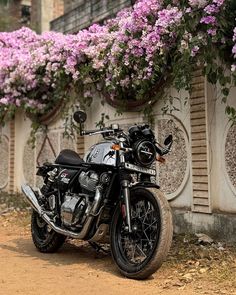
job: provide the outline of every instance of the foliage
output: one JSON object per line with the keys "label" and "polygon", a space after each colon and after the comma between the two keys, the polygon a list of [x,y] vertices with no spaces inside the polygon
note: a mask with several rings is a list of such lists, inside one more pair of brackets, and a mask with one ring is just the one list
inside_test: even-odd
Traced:
{"label": "foliage", "polygon": [[[154,93],[150,91],[161,81],[180,89],[191,90],[190,84],[193,71],[197,65],[203,67],[203,74],[207,76],[209,82],[214,84],[219,83],[221,87],[222,99],[226,104],[226,112],[233,121],[236,117],[235,109],[227,105],[227,97],[232,86],[236,84],[236,30],[235,17],[236,5],[234,0],[139,0],[133,7],[122,10],[114,19],[108,20],[105,25],[93,25],[75,35],[64,35],[60,33],[50,32],[39,35],[27,28],[10,33],[0,33],[0,120],[5,121],[7,115],[13,115],[18,108],[24,109],[29,113],[34,114],[36,118],[52,109],[57,103],[69,100],[71,91],[75,92],[78,90],[83,92],[83,103],[90,103],[92,98],[91,90],[94,86],[97,90],[109,93],[110,97],[126,101],[147,98]],[[73,95],[74,100],[78,95]]]}

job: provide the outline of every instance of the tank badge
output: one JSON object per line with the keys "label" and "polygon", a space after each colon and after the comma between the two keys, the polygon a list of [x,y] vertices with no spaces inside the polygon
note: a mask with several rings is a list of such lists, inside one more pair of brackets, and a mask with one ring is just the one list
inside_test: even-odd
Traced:
{"label": "tank badge", "polygon": [[93,158],[96,158],[98,155],[100,150],[98,148],[93,155]]}

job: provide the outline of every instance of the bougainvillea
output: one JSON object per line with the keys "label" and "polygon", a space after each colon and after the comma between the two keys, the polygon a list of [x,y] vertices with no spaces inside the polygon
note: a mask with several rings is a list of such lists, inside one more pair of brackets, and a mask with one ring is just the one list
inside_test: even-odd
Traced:
{"label": "bougainvillea", "polygon": [[[83,91],[84,101],[91,101],[91,87],[95,87],[113,98],[125,101],[142,99],[154,94],[150,90],[154,88],[161,80],[166,82],[166,86],[172,85],[179,90],[183,88],[189,90],[193,70],[197,63],[202,66],[203,72],[211,83],[219,83],[222,88],[222,98],[226,102],[230,87],[236,83],[236,32],[235,15],[236,5],[234,0],[138,0],[133,7],[122,10],[115,18],[108,21],[103,25],[94,25],[74,35],[64,35],[60,33],[50,32],[39,35],[27,28],[23,28],[17,31],[9,33],[4,32],[0,33],[0,120],[4,120],[7,114],[13,114],[19,108],[38,115],[46,112],[58,103],[68,100],[74,90]],[[228,107],[227,111],[232,120],[235,116],[235,112],[233,108]],[[221,60],[232,70],[226,72]]]}

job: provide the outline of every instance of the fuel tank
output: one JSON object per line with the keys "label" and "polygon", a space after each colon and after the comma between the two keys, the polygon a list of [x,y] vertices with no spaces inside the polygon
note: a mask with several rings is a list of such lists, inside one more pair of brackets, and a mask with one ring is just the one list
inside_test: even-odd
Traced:
{"label": "fuel tank", "polygon": [[101,142],[90,147],[84,157],[84,161],[88,163],[100,164],[112,166],[116,166],[117,159],[116,152],[110,148],[115,143],[106,141],[107,142]]}

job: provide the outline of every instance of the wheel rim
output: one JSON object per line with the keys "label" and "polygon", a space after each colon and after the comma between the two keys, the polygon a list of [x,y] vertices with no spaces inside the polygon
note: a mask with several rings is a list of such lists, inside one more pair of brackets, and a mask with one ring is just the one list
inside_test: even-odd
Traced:
{"label": "wheel rim", "polygon": [[120,216],[117,229],[117,240],[119,249],[122,256],[125,262],[138,267],[142,265],[151,259],[153,253],[159,240],[160,228],[160,212],[150,199],[140,196],[132,199],[131,204],[131,221],[133,232],[131,235],[127,231],[125,223],[121,215]]}

